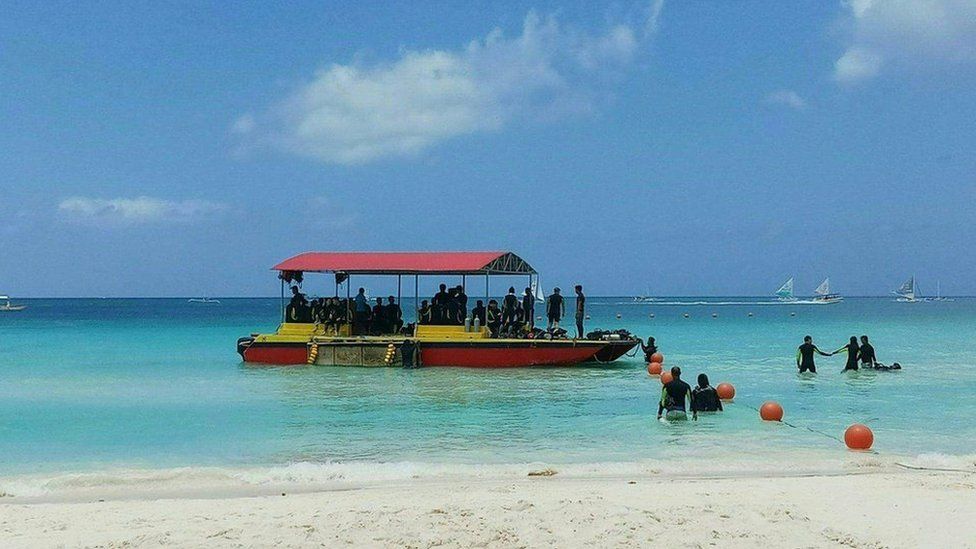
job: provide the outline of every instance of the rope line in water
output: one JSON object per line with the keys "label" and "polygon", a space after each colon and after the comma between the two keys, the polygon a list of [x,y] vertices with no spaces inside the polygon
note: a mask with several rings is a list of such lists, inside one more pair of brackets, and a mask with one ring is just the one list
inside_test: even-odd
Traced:
{"label": "rope line in water", "polygon": [[[842,443],[846,445],[845,441],[841,438],[835,435],[806,426],[799,426],[784,420],[780,420],[781,423],[795,429],[804,430],[824,436],[831,439]],[[759,412],[759,408],[746,403],[742,403],[747,407],[756,411]],[[877,450],[866,450],[871,453],[878,454]]]}

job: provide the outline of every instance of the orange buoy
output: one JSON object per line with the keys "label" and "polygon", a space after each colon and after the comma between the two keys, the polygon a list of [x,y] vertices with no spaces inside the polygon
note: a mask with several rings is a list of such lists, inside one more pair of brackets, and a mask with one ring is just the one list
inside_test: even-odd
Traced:
{"label": "orange buoy", "polygon": [[723,382],[716,387],[716,391],[719,398],[723,400],[732,400],[735,395],[735,389],[733,385],[727,382]]}
{"label": "orange buoy", "polygon": [[662,372],[662,366],[660,362],[652,362],[648,364],[647,370],[649,375],[660,375]]}
{"label": "orange buoy", "polygon": [[871,448],[874,438],[872,430],[863,424],[853,424],[845,430],[844,439],[847,447],[853,450],[867,450]]}
{"label": "orange buoy", "polygon": [[658,352],[656,352],[651,355],[650,360],[652,362],[656,362],[660,364],[664,364],[664,355]]}
{"label": "orange buoy", "polygon": [[763,420],[768,421],[781,421],[784,415],[784,411],[781,405],[773,401],[768,401],[763,403],[760,409],[760,415]]}
{"label": "orange buoy", "polygon": [[673,380],[673,376],[670,371],[663,371],[660,376],[660,378],[662,385],[670,382]]}

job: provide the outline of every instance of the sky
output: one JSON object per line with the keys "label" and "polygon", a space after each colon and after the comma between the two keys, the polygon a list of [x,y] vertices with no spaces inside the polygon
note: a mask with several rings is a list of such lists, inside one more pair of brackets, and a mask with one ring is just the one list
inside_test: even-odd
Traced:
{"label": "sky", "polygon": [[923,291],[976,295],[976,0],[865,0],[810,2],[648,2],[140,2],[7,2],[0,20],[0,292],[18,296],[267,296],[279,293],[271,265],[307,250],[512,250],[540,271],[544,286],[582,284],[591,295],[769,295],[791,275],[800,294],[809,294],[824,276],[844,295],[884,295],[915,273]]}

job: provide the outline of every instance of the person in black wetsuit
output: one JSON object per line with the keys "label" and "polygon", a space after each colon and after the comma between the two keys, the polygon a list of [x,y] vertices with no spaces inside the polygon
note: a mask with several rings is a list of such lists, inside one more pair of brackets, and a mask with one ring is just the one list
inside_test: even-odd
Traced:
{"label": "person in black wetsuit", "polygon": [[399,334],[403,326],[402,311],[400,307],[396,302],[394,296],[388,296],[388,302],[384,309],[385,315],[385,319],[387,326],[391,333],[395,334]]}
{"label": "person in black wetsuit", "polygon": [[527,287],[522,298],[522,307],[524,318],[528,325],[530,332],[534,325],[534,313],[535,297],[532,292],[531,288]]}
{"label": "person in black wetsuit", "polygon": [[547,316],[548,322],[547,326],[549,330],[558,329],[560,320],[565,313],[565,306],[564,299],[560,293],[560,288],[556,287],[548,298],[547,305]]}
{"label": "person in black wetsuit", "polygon": [[847,352],[847,359],[845,367],[842,371],[854,370],[854,371],[858,370],[858,361],[860,352],[860,348],[857,342],[857,338],[855,336],[851,336],[848,344],[845,345],[839,349],[831,353],[831,355],[837,354],[843,352]]}
{"label": "person in black wetsuit", "polygon": [[501,325],[502,325],[502,314],[495,299],[490,299],[488,305],[486,312],[486,324],[490,331],[492,337],[498,337]]}
{"label": "person in black wetsuit", "polygon": [[458,324],[463,325],[468,312],[467,307],[468,298],[462,285],[458,285],[456,288],[456,299],[458,311]]}
{"label": "person in black wetsuit", "polygon": [[448,324],[449,308],[451,304],[452,297],[447,291],[446,284],[439,284],[439,292],[435,294],[431,301],[432,315],[431,324],[438,325],[443,325]]}
{"label": "person in black wetsuit", "polygon": [[432,308],[429,304],[427,300],[422,300],[420,307],[417,313],[417,321],[419,325],[430,325],[432,322]]}
{"label": "person in black wetsuit", "polygon": [[697,412],[693,404],[691,387],[680,379],[681,372],[680,368],[676,366],[671,369],[673,379],[662,387],[657,418],[661,420],[662,414],[667,409],[667,419],[687,419],[686,406],[686,399],[692,410],[693,418],[697,421]]}
{"label": "person in black wetsuit", "polygon": [[695,412],[708,412],[723,411],[722,403],[717,394],[716,389],[710,386],[708,378],[706,374],[702,373],[698,375],[698,384],[692,391],[692,407]]}
{"label": "person in black wetsuit", "polygon": [[649,364],[651,360],[652,355],[658,352],[658,348],[656,346],[655,338],[650,336],[647,339],[646,345],[642,340],[638,339],[638,342],[642,350],[645,354],[645,362]]}
{"label": "person in black wetsuit", "polygon": [[369,333],[373,335],[378,335],[387,333],[386,317],[386,313],[382,298],[378,297],[375,299],[376,305],[371,309],[370,322],[370,326]]}
{"label": "person in black wetsuit", "polygon": [[583,323],[585,316],[585,298],[582,285],[575,285],[576,301],[576,309],[575,318],[577,330],[577,338],[581,340],[584,336],[584,327]]}
{"label": "person in black wetsuit", "polygon": [[307,322],[306,317],[310,317],[309,306],[305,294],[301,293],[298,286],[291,286],[292,296],[286,309],[286,322]]}
{"label": "person in black wetsuit", "polygon": [[869,342],[867,335],[861,335],[860,356],[860,361],[863,367],[873,369],[877,364],[877,360],[874,348]]}
{"label": "person in black wetsuit", "polygon": [[519,301],[518,297],[516,295],[514,287],[510,287],[507,294],[504,298],[502,304],[502,324],[507,325],[516,321],[517,315],[517,309]]}
{"label": "person in black wetsuit", "polygon": [[814,353],[819,354],[822,356],[830,356],[830,354],[823,352],[813,344],[812,337],[808,335],[804,337],[804,343],[798,347],[796,359],[800,374],[809,371],[816,374],[816,368],[814,360]]}
{"label": "person in black wetsuit", "polygon": [[486,310],[484,304],[482,300],[477,300],[476,305],[472,310],[472,317],[479,320],[479,325],[483,327],[486,326]]}

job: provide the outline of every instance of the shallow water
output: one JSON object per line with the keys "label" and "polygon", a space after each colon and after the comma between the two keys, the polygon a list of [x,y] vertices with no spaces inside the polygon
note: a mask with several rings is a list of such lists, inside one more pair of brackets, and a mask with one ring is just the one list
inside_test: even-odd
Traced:
{"label": "shallow water", "polygon": [[[642,336],[655,335],[668,366],[680,365],[689,381],[706,371],[713,382],[731,381],[738,394],[725,413],[704,417],[698,423],[665,424],[654,420],[660,383],[646,375],[641,357],[622,359],[612,366],[493,370],[434,368],[412,370],[317,367],[254,367],[242,365],[234,349],[237,337],[274,328],[279,313],[277,299],[224,299],[220,305],[192,305],[181,299],[111,300],[28,300],[29,310],[0,317],[0,475],[193,466],[242,467],[291,464],[378,463],[499,464],[535,462],[573,464],[688,459],[823,460],[847,452],[836,439],[851,422],[866,422],[876,433],[875,449],[882,454],[915,455],[925,453],[976,454],[976,349],[976,299],[939,303],[899,304],[886,299],[854,299],[828,306],[738,304],[697,306],[636,304],[617,298],[589,299],[589,327],[624,327]],[[904,371],[841,373],[844,357],[818,358],[819,376],[799,378],[794,365],[795,348],[807,333],[826,351],[840,347],[849,336],[869,334],[882,362],[900,361]],[[759,422],[755,408],[767,398],[781,403],[792,426]]]}

